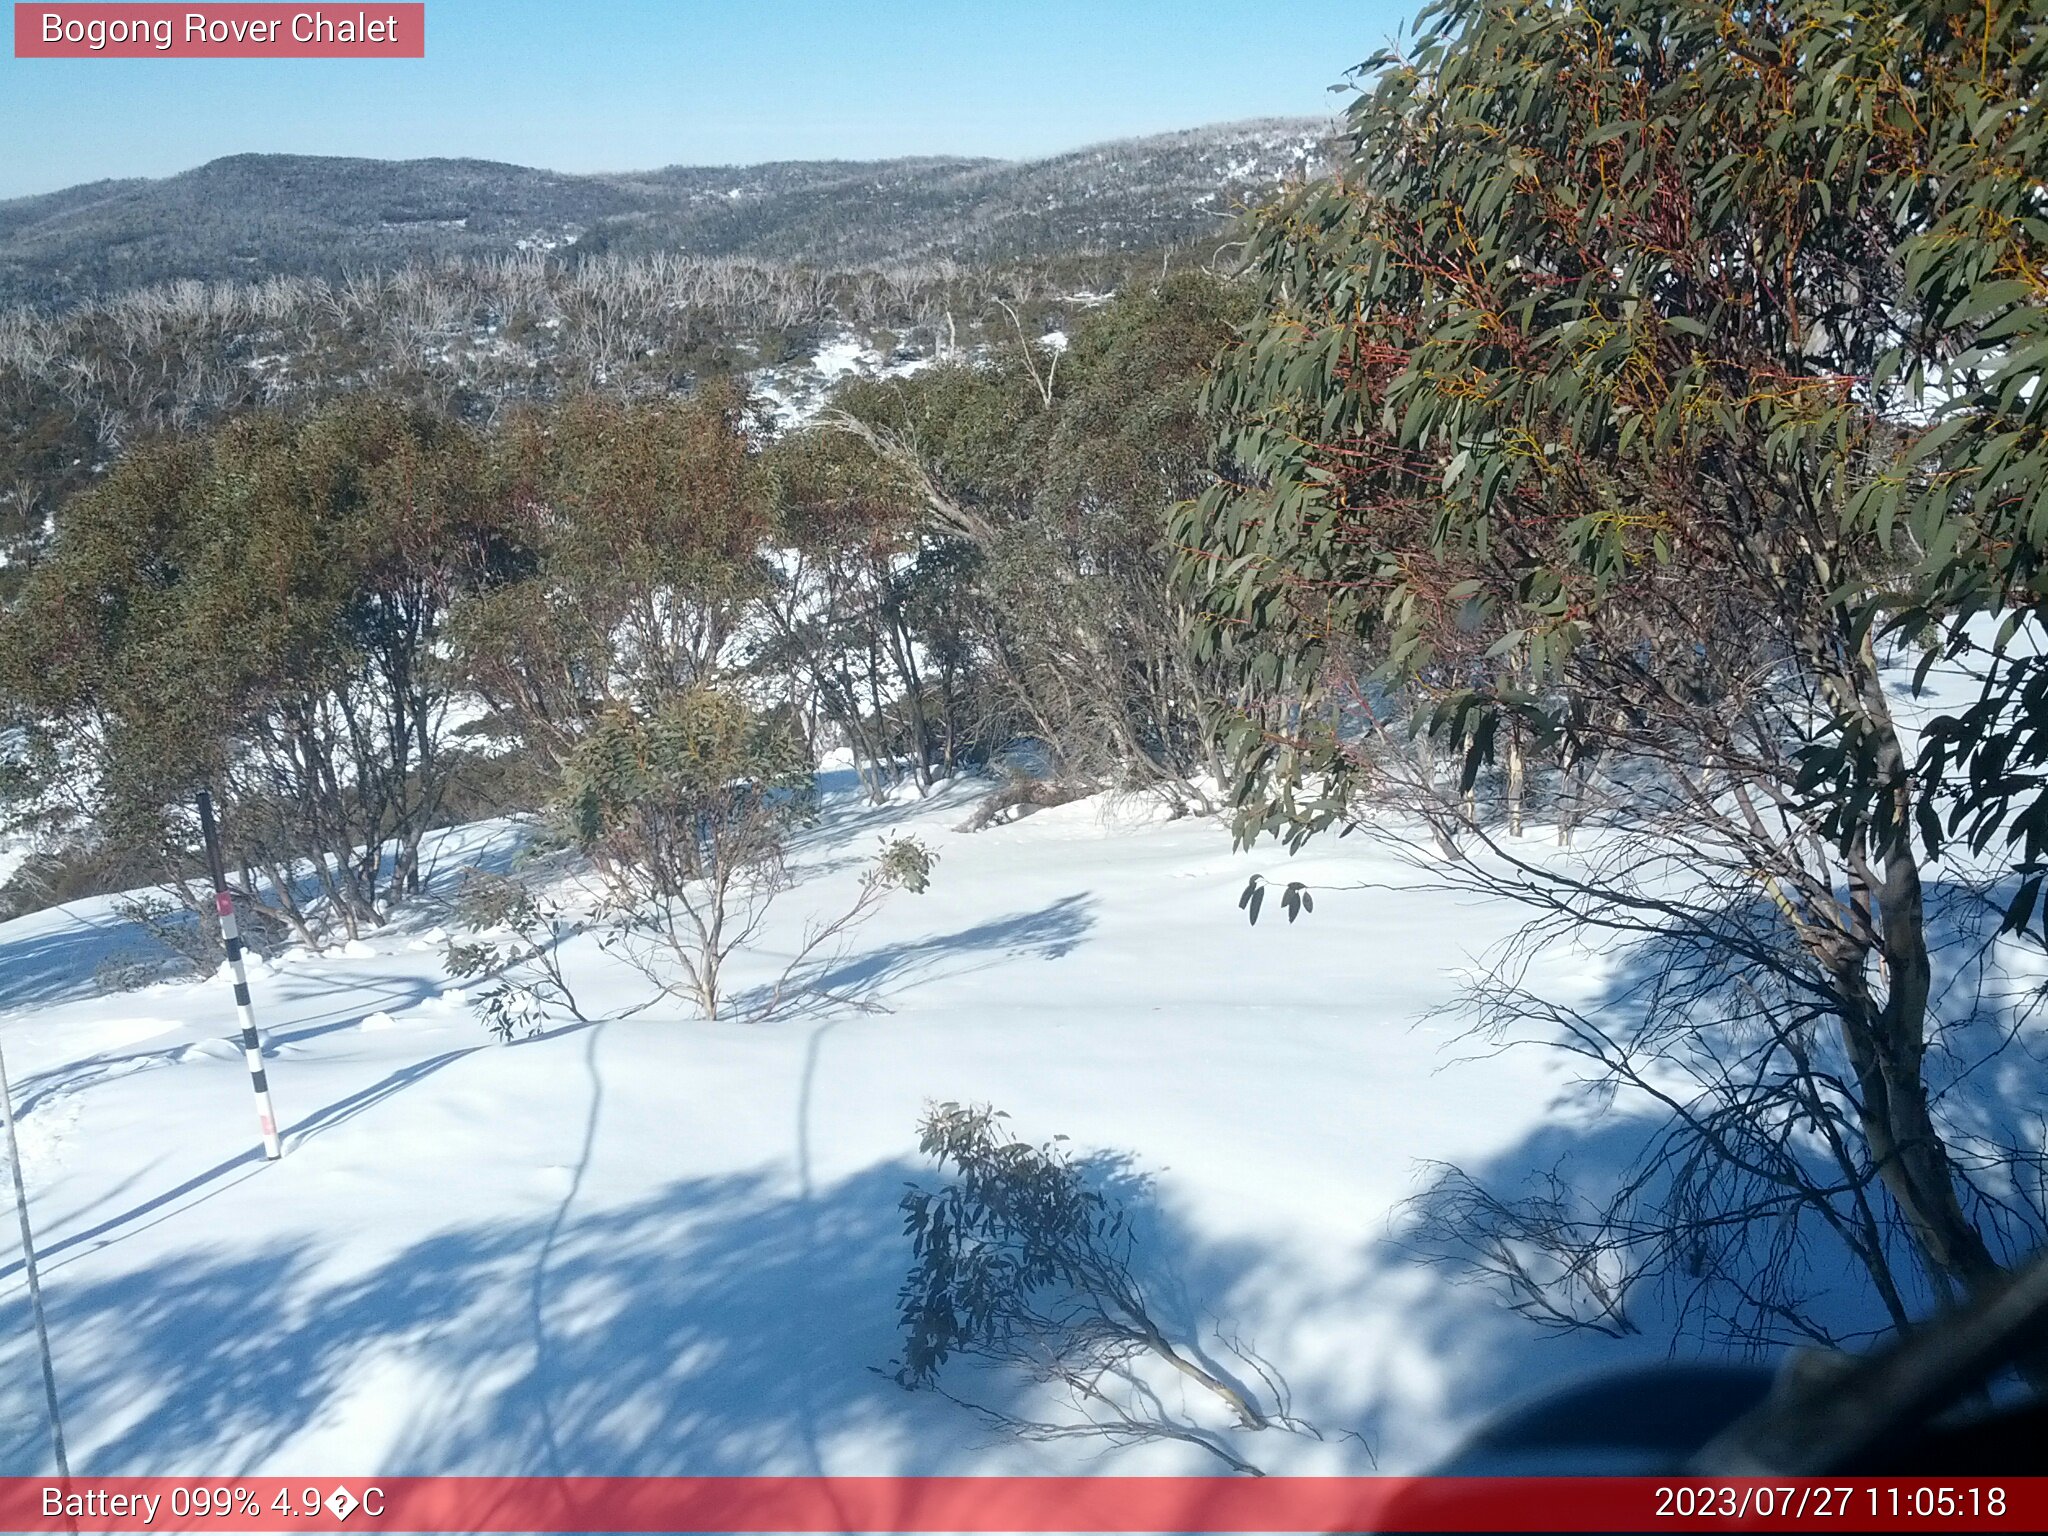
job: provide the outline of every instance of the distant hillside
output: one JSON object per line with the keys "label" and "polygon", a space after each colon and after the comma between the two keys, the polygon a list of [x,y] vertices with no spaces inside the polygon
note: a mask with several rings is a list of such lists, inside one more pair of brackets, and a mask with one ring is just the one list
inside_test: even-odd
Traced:
{"label": "distant hillside", "polygon": [[1216,235],[1242,202],[1268,194],[1289,176],[1319,162],[1329,123],[1310,118],[1223,125],[1098,145],[1031,162],[930,160],[837,165],[809,162],[730,169],[675,169],[618,181],[621,186],[668,189],[677,201],[607,219],[583,238],[582,247],[642,250],[659,247],[845,265],[931,255],[984,261],[1083,250],[1143,249]]}
{"label": "distant hillside", "polygon": [[675,250],[846,265],[936,254],[974,260],[1100,250],[1144,249],[1219,233],[1232,211],[1318,160],[1326,121],[1292,118],[1224,125],[1096,146],[1032,162],[926,158],[871,162],[803,162],[578,176],[476,160],[389,161],[282,155],[236,155],[160,180],[107,181],[0,204],[0,302],[64,303],[165,280],[246,278],[277,273],[331,276],[419,256],[480,255],[539,247],[577,252]]}
{"label": "distant hillside", "polygon": [[639,210],[645,200],[614,183],[480,161],[432,160],[401,162],[277,155],[228,157],[166,179],[106,182],[0,205],[0,300],[63,302],[177,278],[242,279],[279,272],[333,274],[356,267],[387,264],[412,253],[455,254],[514,248],[521,238],[552,235],[559,243],[565,226],[587,227],[602,218]]}

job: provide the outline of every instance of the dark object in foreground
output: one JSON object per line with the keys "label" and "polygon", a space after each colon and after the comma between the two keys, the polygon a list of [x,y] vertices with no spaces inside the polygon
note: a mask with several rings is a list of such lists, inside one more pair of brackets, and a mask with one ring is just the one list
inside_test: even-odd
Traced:
{"label": "dark object in foreground", "polygon": [[2048,1403],[2038,1386],[2048,1354],[2048,1253],[1991,1290],[1868,1356],[1799,1354],[1777,1373],[1761,1367],[1674,1365],[1625,1372],[1568,1387],[1506,1413],[1485,1427],[1435,1472],[1450,1476],[1687,1474],[1715,1476],[1934,1475],[2015,1475],[2037,1472],[2048,1438]]}

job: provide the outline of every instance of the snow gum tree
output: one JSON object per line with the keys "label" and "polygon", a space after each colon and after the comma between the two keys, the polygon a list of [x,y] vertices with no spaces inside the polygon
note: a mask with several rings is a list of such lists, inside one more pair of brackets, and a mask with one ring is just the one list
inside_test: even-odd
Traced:
{"label": "snow gum tree", "polygon": [[744,398],[737,389],[717,384],[686,398],[631,403],[593,395],[517,416],[499,436],[496,459],[508,489],[507,526],[524,562],[518,578],[475,596],[453,619],[454,648],[465,680],[507,728],[552,767],[564,767],[594,720],[619,707],[646,709],[713,681],[734,662],[729,649],[749,601],[761,589],[758,555],[770,522],[766,483],[747,439]]}
{"label": "snow gum tree", "polygon": [[675,991],[715,1020],[725,1001],[725,962],[758,934],[773,900],[788,884],[785,859],[788,835],[811,813],[810,760],[793,734],[761,717],[730,689],[706,686],[665,697],[643,712],[614,711],[599,719],[578,746],[565,772],[566,807],[581,848],[593,857],[607,892],[607,942],[665,991]]}
{"label": "snow gum tree", "polygon": [[[913,710],[906,734],[920,762],[962,740],[979,745],[1029,735],[1047,748],[1055,773],[1079,783],[1136,785],[1199,804],[1192,782],[1219,767],[1206,726],[1216,680],[1195,665],[1188,641],[1188,605],[1169,583],[1165,508],[1206,484],[1213,445],[1198,402],[1203,374],[1243,310],[1243,292],[1207,274],[1189,273],[1125,294],[1076,323],[1062,351],[1031,335],[1014,312],[1012,334],[986,358],[933,366],[910,378],[856,382],[840,391],[819,435],[846,441],[808,448],[809,472],[789,474],[786,517],[793,528],[838,522],[864,528],[887,560],[875,604],[906,636],[900,672],[928,656],[937,689],[906,688],[907,700],[935,694],[930,707]],[[848,517],[854,492],[866,517]]]}
{"label": "snow gum tree", "polygon": [[758,610],[771,637],[755,651],[755,666],[783,678],[814,745],[844,745],[870,795],[880,797],[898,762],[907,761],[920,788],[1003,739],[1006,722],[977,700],[975,651],[968,613],[978,561],[969,543],[924,536],[915,488],[853,438],[839,433],[794,433],[775,443],[767,456],[785,557],[771,573],[773,589]]}
{"label": "snow gum tree", "polygon": [[1362,793],[1385,785],[1388,701],[1464,754],[1466,783],[1505,747],[1514,784],[1525,752],[1584,777],[1604,840],[1575,865],[1537,860],[1463,817],[1488,849],[1455,875],[1531,903],[1543,934],[1621,938],[1663,958],[1602,1018],[1533,997],[1504,970],[1479,989],[1482,1018],[1504,1034],[1532,1026],[1663,1105],[1673,1128],[1629,1184],[1626,1208],[1512,1207],[1454,1182],[1455,1228],[1490,1218],[1481,1259],[1527,1300],[1534,1246],[1559,1289],[1622,1328],[1614,1262],[1721,1288],[1721,1319],[1744,1338],[1825,1336],[1796,1298],[1809,1232],[1840,1239],[1900,1324],[1911,1292],[1887,1258],[1898,1231],[1934,1294],[1991,1285],[2043,1229],[2020,1149],[1977,1142],[1943,1119],[1929,1072],[1945,1031],[1925,849],[1899,830],[1926,821],[1933,783],[1882,664],[1888,619],[1953,620],[1964,589],[1997,607],[1994,551],[2039,534],[2038,324],[2040,289],[2042,24],[2038,5],[1793,1],[1732,9],[1700,0],[1447,0],[1423,13],[1411,48],[1364,65],[1345,168],[1269,212],[1248,253],[1264,304],[1211,387],[1230,475],[1182,515],[1183,573],[1206,612],[1204,644],[1246,691],[1232,737],[1244,834],[1301,838],[1357,818]]}
{"label": "snow gum tree", "polygon": [[498,580],[504,547],[493,526],[497,502],[482,445],[463,427],[372,396],[292,419],[257,414],[195,438],[155,440],[126,455],[97,486],[68,503],[55,544],[0,623],[0,686],[33,721],[48,791],[102,836],[150,850],[174,878],[190,872],[184,812],[197,785],[214,785],[240,866],[267,881],[265,903],[310,938],[295,867],[303,859],[328,911],[349,933],[381,921],[388,901],[418,887],[420,839],[436,821],[459,763],[440,728],[455,680],[438,653],[442,626],[456,597]]}

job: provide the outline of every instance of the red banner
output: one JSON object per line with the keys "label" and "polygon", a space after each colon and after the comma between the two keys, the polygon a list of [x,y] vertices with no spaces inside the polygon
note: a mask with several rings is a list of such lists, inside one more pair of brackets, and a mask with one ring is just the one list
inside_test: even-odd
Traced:
{"label": "red banner", "polygon": [[111,3],[14,4],[14,53],[19,58],[423,58],[425,53],[425,3],[360,3],[349,4],[219,3],[215,4]]}
{"label": "red banner", "polygon": [[2048,1531],[2048,1477],[1951,1479],[927,1477],[412,1478],[42,1479],[0,1477],[0,1530],[11,1532],[247,1531],[508,1532],[1191,1532],[1609,1532],[1667,1530]]}

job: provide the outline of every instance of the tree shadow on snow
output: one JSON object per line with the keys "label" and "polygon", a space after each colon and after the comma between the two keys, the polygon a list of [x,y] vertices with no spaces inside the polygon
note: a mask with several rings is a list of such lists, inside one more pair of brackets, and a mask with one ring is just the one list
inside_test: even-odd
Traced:
{"label": "tree shadow on snow", "polygon": [[[142,1271],[51,1286],[49,1300],[74,1466],[99,1476],[126,1473],[233,1475],[269,1468],[311,1431],[342,1453],[332,1472],[704,1475],[858,1473],[885,1461],[914,1475],[985,1467],[987,1431],[937,1394],[908,1392],[879,1371],[896,1354],[895,1293],[910,1260],[897,1203],[907,1180],[929,1179],[928,1168],[882,1164],[805,1197],[771,1173],[683,1179],[634,1204],[480,1225],[432,1234],[367,1269],[325,1267],[324,1244],[308,1239],[189,1251]],[[45,1457],[31,1369],[0,1391],[0,1470],[32,1471]],[[993,1376],[976,1383],[978,1397],[1012,1408],[1027,1384]],[[0,1302],[0,1337],[20,1339],[27,1325],[18,1292]],[[1192,1248],[1187,1234],[1155,1227],[1166,1264]]]}
{"label": "tree shadow on snow", "polygon": [[[835,951],[805,964],[781,987],[785,1014],[811,1014],[870,1003],[913,986],[968,973],[1016,956],[1060,959],[1080,946],[1095,925],[1095,897],[1081,893],[1064,897],[1036,911],[1012,914],[951,932],[891,943],[857,954]],[[772,983],[750,988],[735,999],[734,1010],[742,1018],[767,1006],[778,990]]]}
{"label": "tree shadow on snow", "polygon": [[[397,1250],[369,1269],[328,1267],[326,1245],[309,1237],[188,1253],[133,1274],[61,1274],[49,1295],[76,1462],[91,1473],[227,1474],[271,1468],[312,1432],[346,1425],[356,1468],[392,1473],[722,1474],[988,1471],[987,1432],[937,1395],[905,1392],[879,1371],[897,1351],[893,1300],[910,1258],[897,1203],[906,1182],[934,1183],[931,1167],[902,1161],[818,1186],[804,1156],[798,1169],[678,1180],[637,1202],[587,1210],[580,1160],[565,1196],[525,1217],[438,1232]],[[1388,1449],[1382,1471],[1416,1470],[1442,1447],[1409,1423],[1420,1400],[1453,1427],[1589,1374],[1673,1358],[1718,1360],[1742,1355],[1687,1327],[1676,1298],[1644,1293],[1631,1310],[1640,1332],[1620,1339],[1547,1332],[1511,1312],[1493,1290],[1418,1260],[1413,1206],[1336,1258],[1327,1281],[1304,1280],[1287,1307],[1273,1303],[1276,1257],[1247,1245],[1206,1242],[1158,1205],[1127,1166],[1097,1169],[1140,1215],[1139,1267],[1166,1325],[1226,1368],[1211,1342],[1245,1322],[1245,1345],[1285,1361],[1302,1415]],[[2041,1112],[2042,1033],[2027,1011],[2033,985],[1994,985],[1971,970],[1980,897],[1932,891],[1948,1053],[1943,1089],[1990,1125]],[[1093,928],[1092,898],[1076,894],[1038,910],[828,961],[810,979],[816,990],[860,997],[933,979],[1004,953],[1068,954]],[[1623,1102],[1561,1114],[1465,1171],[1487,1188],[1511,1195],[1551,1171],[1580,1191],[1608,1188],[1640,1159],[1662,1121]],[[0,1471],[41,1465],[34,1370],[21,1354],[0,1384]],[[1588,1013],[1618,1028],[1641,1016],[1641,986],[1673,961],[1670,943],[1653,938],[1623,955]],[[1392,1345],[1353,1360],[1289,1335],[1295,1321],[1333,1314],[1362,1320]],[[168,1217],[238,1173],[254,1154],[213,1169],[103,1225]],[[448,1064],[450,1052],[328,1107],[293,1129],[314,1132]],[[0,1298],[0,1347],[19,1352],[28,1321],[18,1287]],[[986,1376],[975,1395],[1001,1409],[1025,1405],[1024,1382]],[[1069,1455],[1010,1448],[1009,1470],[1069,1468]]]}
{"label": "tree shadow on snow", "polygon": [[[1396,1211],[1385,1239],[1361,1250],[1354,1305],[1384,1313],[1442,1373],[1441,1396],[1448,1418],[1468,1422],[1584,1377],[1665,1361],[1772,1365],[1785,1345],[1730,1339],[1703,1307],[1699,1277],[1678,1266],[1662,1282],[1641,1284],[1629,1297],[1628,1316],[1637,1332],[1613,1339],[1591,1331],[1554,1331],[1515,1314],[1496,1285],[1457,1265],[1424,1262],[1441,1241],[1443,1207],[1426,1194]],[[1926,1070],[1951,1131],[2039,1147],[2048,1100],[2048,1028],[2044,1028],[2038,961],[2007,968],[1988,950],[2002,906],[1969,887],[1930,881],[1926,894],[1937,1021]],[[1666,1115],[1626,1088],[1610,1102],[1586,1085],[1574,1085],[1554,1107],[1554,1117],[1502,1151],[1461,1168],[1474,1184],[1501,1199],[1555,1193],[1596,1202],[1631,1178],[1670,1123]],[[1598,995],[1580,1010],[1589,1021],[1619,1037],[1642,1021],[1654,988],[1689,968],[1694,1044],[1735,1041],[1755,1025],[1743,966],[1730,961],[1727,950],[1691,937],[1656,935],[1621,951]],[[1888,1320],[1868,1281],[1838,1243],[1811,1244],[1790,1274],[1836,1337],[1865,1340],[1887,1331]],[[1994,1247],[2016,1260],[2042,1241],[2038,1214],[2012,1213],[2026,1201],[2007,1197],[2003,1212],[1979,1205]],[[1894,1232],[1893,1269],[1916,1314],[1937,1305],[1902,1236]],[[1384,1410],[1401,1398],[1392,1382],[1368,1383],[1358,1422],[1369,1436],[1399,1430]],[[1777,915],[1744,898],[1731,901],[1723,914],[1730,930],[1769,931]],[[1819,1066],[1853,1080],[1825,1023],[1808,1038]],[[1515,1050],[1553,1051],[1561,1039],[1552,1026],[1533,1020]],[[1419,1169],[1418,1188],[1428,1184],[1436,1169]],[[1829,1183],[1834,1170],[1816,1168],[1818,1184]]]}
{"label": "tree shadow on snow", "polygon": [[[286,1022],[261,1028],[266,1057],[275,1057],[279,1049],[356,1027],[375,1012],[400,1012],[438,998],[441,986],[417,977],[385,976],[351,983],[346,989],[349,1000],[341,1007],[314,1014],[296,1014],[291,1005],[321,995],[316,991],[298,999],[263,996],[267,985],[260,980],[254,983],[259,1020],[267,1014],[283,1013]],[[48,1100],[65,1097],[137,1071],[172,1066],[182,1060],[198,1041],[181,1039],[174,1044],[146,1049],[101,1051],[30,1074],[16,1083],[17,1113],[26,1117]],[[200,1036],[200,1040],[231,1040],[239,1054],[239,1027],[225,983],[209,1004],[218,1033]],[[167,1020],[165,1033],[179,1027]]]}
{"label": "tree shadow on snow", "polygon": [[[96,1252],[149,1229],[217,1196],[265,1164],[260,1148],[252,1147],[76,1231],[67,1229],[61,1238],[38,1243],[39,1265],[47,1273],[60,1269],[76,1251]],[[487,1046],[481,1044],[452,1050],[400,1066],[380,1080],[282,1126],[286,1151],[375,1107],[396,1094]],[[23,1268],[18,1258],[0,1267],[0,1283],[13,1279]],[[63,1222],[66,1228],[92,1215],[90,1208]],[[563,1034],[587,1026],[573,1026]]]}
{"label": "tree shadow on snow", "polygon": [[101,967],[112,960],[141,953],[169,960],[172,952],[135,924],[106,913],[95,917],[69,907],[44,910],[0,925],[0,1014],[88,999],[106,992],[99,979]]}

